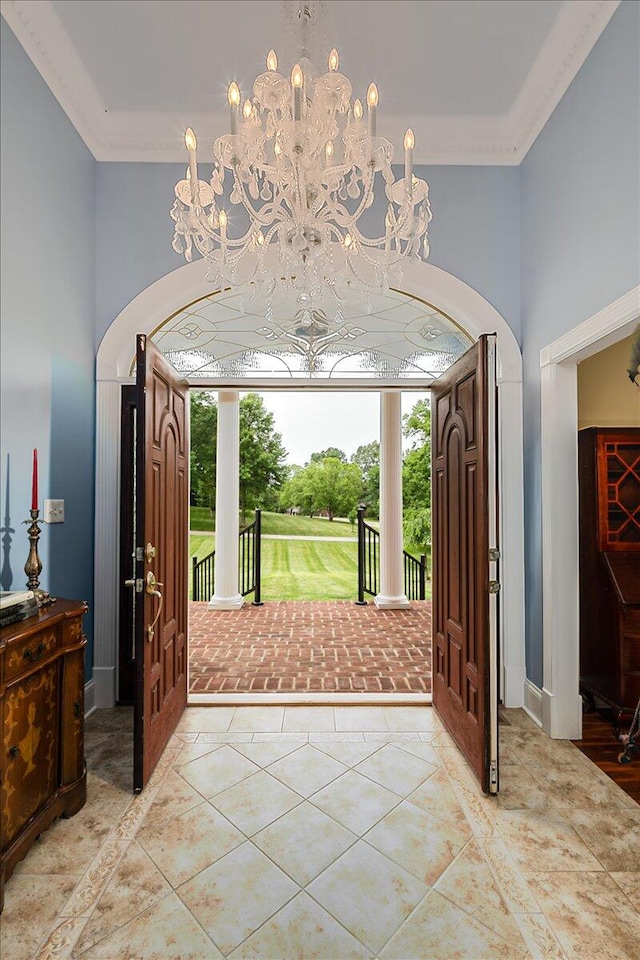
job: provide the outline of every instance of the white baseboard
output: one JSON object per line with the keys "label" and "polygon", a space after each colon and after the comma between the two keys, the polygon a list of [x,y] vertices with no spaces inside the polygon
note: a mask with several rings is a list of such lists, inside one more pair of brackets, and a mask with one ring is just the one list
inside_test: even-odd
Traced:
{"label": "white baseboard", "polygon": [[525,679],[524,686],[524,711],[542,728],[542,692],[530,679]]}
{"label": "white baseboard", "polygon": [[84,694],[85,720],[96,710],[95,695],[95,683],[93,679],[91,679],[84,685]]}
{"label": "white baseboard", "polygon": [[94,699],[96,708],[111,708],[116,706],[115,693],[116,667],[94,667],[93,672],[93,678],[95,685],[95,695]]}
{"label": "white baseboard", "polygon": [[542,690],[542,723],[544,731],[552,738],[557,739],[576,740],[582,737],[582,700],[577,690],[573,696],[564,691],[562,695],[554,694],[544,686]]}

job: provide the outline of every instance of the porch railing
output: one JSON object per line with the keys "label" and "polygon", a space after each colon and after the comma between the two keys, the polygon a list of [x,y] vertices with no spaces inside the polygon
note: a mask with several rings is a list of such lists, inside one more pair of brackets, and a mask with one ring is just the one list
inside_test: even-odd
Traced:
{"label": "porch railing", "polygon": [[422,554],[419,559],[406,551],[403,551],[404,573],[404,586],[405,596],[410,600],[426,600],[426,581],[427,577],[426,564],[426,555]]}
{"label": "porch railing", "polygon": [[239,531],[239,553],[240,591],[241,595],[245,596],[254,591],[253,605],[262,605],[261,596],[261,510],[256,510],[254,522]]}
{"label": "porch railing", "polygon": [[[253,605],[262,605],[261,596],[261,511],[256,509],[254,522],[239,531],[239,586],[242,597],[254,592]],[[197,601],[208,599],[215,593],[215,549],[200,561],[195,555],[192,559],[192,600]]]}
{"label": "porch railing", "polygon": [[[380,570],[380,532],[365,522],[363,509],[357,510],[358,537],[358,594],[357,605],[366,605],[365,594],[375,596],[379,592]],[[427,567],[425,554],[421,555],[419,559],[403,550],[404,580],[404,590],[408,600],[426,600]]]}
{"label": "porch railing", "polygon": [[375,597],[378,592],[380,564],[380,532],[364,521],[364,508],[359,508],[357,512],[358,542],[358,594],[357,605],[366,605],[365,593]]}

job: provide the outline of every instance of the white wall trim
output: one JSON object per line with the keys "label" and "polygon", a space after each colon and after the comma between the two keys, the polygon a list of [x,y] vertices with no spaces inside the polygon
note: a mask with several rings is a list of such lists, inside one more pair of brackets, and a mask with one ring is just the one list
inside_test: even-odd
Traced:
{"label": "white wall trim", "polygon": [[524,708],[528,715],[540,726],[542,726],[542,691],[527,678],[525,681],[525,691]]}
{"label": "white wall trim", "polygon": [[640,286],[630,291],[581,324],[541,350],[542,533],[543,579],[543,666],[542,719],[544,728],[553,738],[580,739],[582,727],[582,705],[579,693],[579,592],[578,565],[577,433],[578,429],[577,392],[577,363],[627,336],[633,329],[640,315]]}
{"label": "white wall trim", "polygon": [[[95,685],[95,707],[99,709],[115,707],[116,703],[116,668],[115,663],[112,666],[94,667],[93,672],[93,677]],[[117,656],[117,649],[115,645],[111,653],[111,658],[116,662]],[[96,613],[100,608],[96,601]]]}
{"label": "white wall trim", "polygon": [[116,679],[115,666],[118,641],[119,591],[119,508],[120,486],[120,425],[121,383],[116,379],[98,379],[96,395],[96,482],[94,566],[95,576],[94,599],[95,612],[94,623],[94,677],[96,681],[96,705],[101,708],[114,706],[116,698]]}
{"label": "white wall trim", "polygon": [[[206,278],[206,265],[201,259],[174,270],[140,293],[117,317],[106,332],[97,354],[96,553],[95,621],[96,625],[96,665],[97,705],[107,706],[115,704],[115,671],[118,625],[118,521],[120,385],[129,381],[136,334],[149,333],[183,305],[213,292]],[[503,588],[501,594],[500,642],[505,674],[503,699],[506,706],[522,706],[524,701],[524,613],[523,598],[524,568],[523,529],[522,360],[517,340],[505,319],[479,293],[459,279],[428,263],[408,265],[404,272],[402,291],[431,302],[456,319],[474,340],[484,333],[497,333],[498,426],[501,443],[500,486]],[[316,381],[313,388],[323,389],[322,381]]]}
{"label": "white wall trim", "polygon": [[95,696],[95,681],[92,679],[85,683],[84,690],[84,716],[86,720],[96,709]]}
{"label": "white wall trim", "polygon": [[[400,145],[406,128],[411,126],[416,134],[415,163],[470,165],[520,165],[605,28],[621,0],[569,0],[563,4],[509,112],[503,115],[473,116],[412,116],[386,115],[384,135],[394,143]],[[181,133],[185,124],[184,114],[164,112],[108,111],[79,53],[49,0],[3,0],[1,13],[97,161],[178,162],[184,165],[185,153]],[[188,120],[203,140],[227,129],[228,119],[225,115],[193,114]]]}

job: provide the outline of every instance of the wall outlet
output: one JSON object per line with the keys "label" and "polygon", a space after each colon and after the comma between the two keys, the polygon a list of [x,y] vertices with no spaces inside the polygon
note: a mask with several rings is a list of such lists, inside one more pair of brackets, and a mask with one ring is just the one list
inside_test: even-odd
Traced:
{"label": "wall outlet", "polygon": [[60,523],[64,522],[64,500],[48,500],[44,499],[44,521],[47,523]]}

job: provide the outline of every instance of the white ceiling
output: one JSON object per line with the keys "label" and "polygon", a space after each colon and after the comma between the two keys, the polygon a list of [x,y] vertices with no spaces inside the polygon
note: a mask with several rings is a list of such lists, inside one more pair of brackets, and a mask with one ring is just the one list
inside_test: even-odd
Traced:
{"label": "white ceiling", "polygon": [[[320,4],[317,46],[326,53],[334,44],[341,54],[341,68],[363,100],[368,83],[375,79],[380,91],[378,131],[398,146],[407,125],[416,131],[415,162],[519,164],[619,4],[619,0],[368,0],[328,0]],[[278,51],[283,69],[289,69],[296,49],[289,21],[292,5],[270,0],[2,0],[3,15],[98,160],[183,161],[182,133],[188,124],[195,128],[201,142],[227,129],[226,89],[233,78],[247,94],[270,46]]]}

